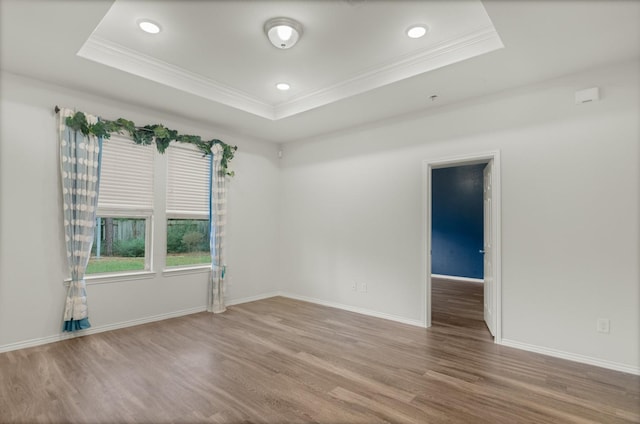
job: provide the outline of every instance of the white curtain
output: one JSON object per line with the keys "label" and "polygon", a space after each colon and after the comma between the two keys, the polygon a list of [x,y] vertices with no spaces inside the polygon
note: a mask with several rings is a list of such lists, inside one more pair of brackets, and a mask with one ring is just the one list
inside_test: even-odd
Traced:
{"label": "white curtain", "polygon": [[[61,178],[63,201],[63,213],[66,251],[71,279],[68,289],[64,313],[64,331],[74,331],[90,328],[86,295],[86,286],[84,278],[92,247],[96,222],[96,209],[98,196],[101,152],[101,141],[97,136],[83,134],[68,127],[65,123],[66,118],[73,115],[74,111],[67,109],[61,109],[58,114],[59,124],[59,139]],[[97,122],[97,116],[85,115],[90,124]]]}
{"label": "white curtain", "polygon": [[210,180],[210,245],[212,264],[211,274],[209,287],[208,308],[208,312],[219,313],[224,312],[226,309],[224,301],[226,265],[224,259],[224,243],[226,220],[226,171],[221,168],[221,161],[223,150],[219,144],[215,144],[212,149],[212,160]]}

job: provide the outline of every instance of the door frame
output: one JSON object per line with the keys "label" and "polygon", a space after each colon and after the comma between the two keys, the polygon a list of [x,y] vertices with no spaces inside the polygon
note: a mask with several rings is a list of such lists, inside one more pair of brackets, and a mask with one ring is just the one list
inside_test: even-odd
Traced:
{"label": "door frame", "polygon": [[423,225],[422,238],[423,253],[422,251],[423,297],[422,320],[425,327],[430,327],[432,323],[432,309],[431,278],[432,260],[431,256],[432,244],[432,169],[478,164],[493,162],[492,182],[493,186],[492,199],[492,224],[494,247],[495,252],[493,260],[494,284],[495,331],[494,340],[495,344],[501,344],[502,338],[502,298],[501,257],[502,253],[501,244],[501,175],[500,150],[471,154],[423,160],[423,184],[422,221]]}

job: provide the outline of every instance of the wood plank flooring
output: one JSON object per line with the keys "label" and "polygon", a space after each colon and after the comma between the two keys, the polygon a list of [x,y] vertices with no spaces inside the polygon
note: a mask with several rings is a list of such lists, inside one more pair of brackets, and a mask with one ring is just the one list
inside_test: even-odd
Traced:
{"label": "wood plank flooring", "polygon": [[640,377],[495,345],[482,321],[482,285],[434,280],[434,327],[424,329],[280,297],[230,307],[223,315],[203,313],[0,354],[0,423],[411,423],[640,423]]}

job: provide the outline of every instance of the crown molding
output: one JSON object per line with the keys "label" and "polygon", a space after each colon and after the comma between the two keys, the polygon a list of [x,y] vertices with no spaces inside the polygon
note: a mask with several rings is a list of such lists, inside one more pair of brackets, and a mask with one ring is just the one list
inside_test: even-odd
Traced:
{"label": "crown molding", "polygon": [[96,36],[92,34],[76,55],[177,89],[186,92],[269,119],[274,120],[273,106],[242,91],[201,75],[144,54],[138,51]]}
{"label": "crown molding", "polygon": [[157,59],[137,51],[94,35],[90,36],[76,55],[194,95],[241,110],[271,120],[279,120],[411,77],[505,47],[494,27],[489,25],[455,38],[421,50],[400,56],[354,75],[333,85],[301,94],[288,101],[277,104],[271,104],[243,91],[169,63]]}
{"label": "crown molding", "polygon": [[275,119],[281,119],[383,86],[455,63],[505,47],[494,27],[490,25],[458,37],[418,51],[395,58],[388,62],[357,74],[345,80],[330,86],[303,94],[297,96],[291,100],[275,106]]}

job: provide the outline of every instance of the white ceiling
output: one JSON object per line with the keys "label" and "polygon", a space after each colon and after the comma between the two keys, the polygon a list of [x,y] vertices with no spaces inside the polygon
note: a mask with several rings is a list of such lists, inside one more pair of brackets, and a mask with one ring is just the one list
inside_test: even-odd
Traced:
{"label": "white ceiling", "polygon": [[[356,3],[341,1],[288,1],[256,2],[235,1],[199,2],[158,2],[117,0],[78,53],[82,57],[272,120],[284,118],[413,76],[503,47],[498,35],[479,0],[446,2],[390,1],[363,1]],[[279,51],[269,43],[263,31],[264,22],[279,16],[292,17],[302,23],[302,38],[294,48]],[[160,24],[162,31],[154,36],[141,31],[135,23],[141,19],[149,19]],[[414,24],[427,24],[429,35],[419,39],[408,38],[404,31]],[[292,88],[286,93],[274,88],[277,82],[288,82]]]}
{"label": "white ceiling", "polygon": [[[259,1],[152,1],[0,0],[0,66],[4,70],[216,125],[223,130],[277,142],[288,142],[312,137],[409,113],[427,113],[433,108],[606,64],[640,57],[640,1],[440,1]],[[301,21],[305,31],[299,44],[288,50],[277,50],[266,41],[262,27],[267,18],[284,15]],[[138,18],[149,18],[161,24],[163,31],[155,37],[141,32],[135,25]],[[426,23],[431,29],[424,39],[412,40],[403,35],[409,24]],[[287,94],[275,91],[274,84],[284,79],[293,86]],[[436,102],[428,97],[437,94]]]}

